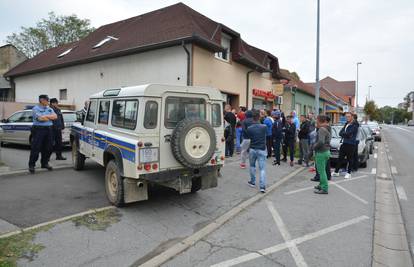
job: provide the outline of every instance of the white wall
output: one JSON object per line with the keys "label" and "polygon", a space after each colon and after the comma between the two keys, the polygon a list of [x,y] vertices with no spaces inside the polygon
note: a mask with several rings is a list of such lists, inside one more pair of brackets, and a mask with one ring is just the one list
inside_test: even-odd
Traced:
{"label": "white wall", "polygon": [[179,46],[167,48],[147,52],[80,65],[15,78],[16,90],[16,102],[37,102],[37,99],[40,94],[48,94],[50,98],[55,97],[59,99],[59,89],[67,89],[67,100],[59,101],[63,104],[75,104],[77,109],[81,109],[85,100],[92,94],[108,88],[118,88],[121,86],[129,86],[150,83],[164,83],[185,85],[187,81],[187,57],[183,47]]}

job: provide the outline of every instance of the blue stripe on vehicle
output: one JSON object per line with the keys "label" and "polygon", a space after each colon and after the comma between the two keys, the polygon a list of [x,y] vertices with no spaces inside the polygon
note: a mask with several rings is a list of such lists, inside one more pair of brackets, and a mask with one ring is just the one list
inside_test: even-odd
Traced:
{"label": "blue stripe on vehicle", "polygon": [[2,125],[1,128],[5,131],[31,131],[31,126],[29,125]]}

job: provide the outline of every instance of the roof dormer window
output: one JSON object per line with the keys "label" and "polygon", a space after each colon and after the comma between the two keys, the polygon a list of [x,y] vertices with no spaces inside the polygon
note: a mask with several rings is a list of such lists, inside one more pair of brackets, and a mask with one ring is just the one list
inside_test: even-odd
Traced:
{"label": "roof dormer window", "polygon": [[93,45],[93,49],[94,49],[98,48],[102,46],[106,43],[112,40],[116,40],[120,39],[112,36],[107,36],[106,38],[102,40],[94,46]]}
{"label": "roof dormer window", "polygon": [[231,38],[230,36],[223,33],[221,35],[221,45],[225,50],[221,52],[217,52],[215,53],[215,57],[226,61],[229,61],[230,57]]}
{"label": "roof dormer window", "polygon": [[57,56],[57,58],[61,58],[68,54],[72,51],[74,47],[70,48],[66,50],[62,53]]}

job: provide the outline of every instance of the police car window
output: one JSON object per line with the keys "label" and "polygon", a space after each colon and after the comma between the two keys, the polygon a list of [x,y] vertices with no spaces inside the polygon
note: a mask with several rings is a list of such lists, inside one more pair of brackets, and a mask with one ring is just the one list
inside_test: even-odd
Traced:
{"label": "police car window", "polygon": [[168,97],[166,101],[165,112],[165,117],[164,124],[165,122],[165,127],[170,128],[174,128],[179,122],[185,118],[192,119],[206,119],[206,105],[204,99],[194,98],[188,98]]}
{"label": "police car window", "polygon": [[33,116],[31,111],[27,111],[23,113],[19,120],[19,122],[33,122]]}
{"label": "police car window", "polygon": [[86,121],[94,122],[95,120],[96,109],[97,105],[97,101],[95,100],[91,101],[90,102],[88,112],[86,117]]}
{"label": "police car window", "polygon": [[212,126],[214,127],[218,127],[222,126],[221,117],[221,105],[219,104],[213,104],[212,107]]}
{"label": "police car window", "polygon": [[62,113],[64,121],[65,122],[76,122],[77,119],[76,114],[77,113]]}
{"label": "police car window", "polygon": [[138,110],[138,101],[136,100],[117,100],[113,102],[112,117],[111,124],[116,127],[124,128],[129,129],[135,129],[136,125],[137,116]]}
{"label": "police car window", "polygon": [[17,113],[16,113],[12,115],[8,118],[8,122],[12,123],[15,122],[19,122],[19,121],[23,114],[23,112],[19,112]]}
{"label": "police car window", "polygon": [[109,116],[110,101],[108,100],[104,100],[106,101],[100,101],[99,109],[98,122],[98,123],[103,124],[108,124]]}
{"label": "police car window", "polygon": [[144,127],[147,129],[154,129],[157,127],[158,111],[158,103],[154,101],[147,101],[146,104],[145,108],[144,123]]}

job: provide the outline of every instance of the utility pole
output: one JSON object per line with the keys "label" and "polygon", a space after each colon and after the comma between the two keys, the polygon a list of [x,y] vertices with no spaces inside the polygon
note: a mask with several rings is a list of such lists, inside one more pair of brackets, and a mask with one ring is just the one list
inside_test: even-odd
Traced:
{"label": "utility pole", "polygon": [[356,64],[357,68],[356,81],[356,109],[358,109],[358,95],[359,79],[359,65],[363,63],[361,62],[357,62]]}
{"label": "utility pole", "polygon": [[319,115],[319,100],[320,90],[319,71],[319,59],[320,39],[320,0],[317,0],[317,34],[316,53],[316,77],[315,82],[316,80],[315,87],[315,114],[318,115]]}
{"label": "utility pole", "polygon": [[368,101],[372,100],[371,99],[370,95],[371,87],[373,86],[369,85],[368,88]]}

